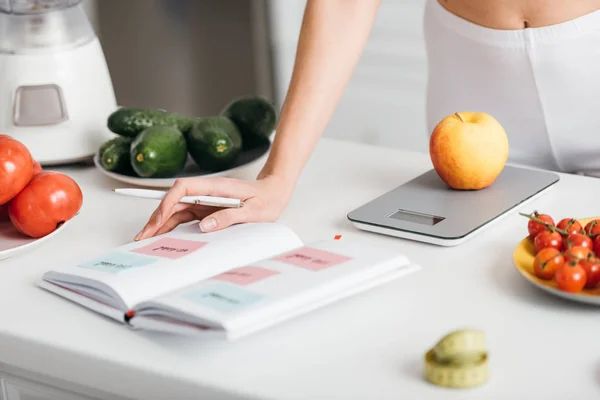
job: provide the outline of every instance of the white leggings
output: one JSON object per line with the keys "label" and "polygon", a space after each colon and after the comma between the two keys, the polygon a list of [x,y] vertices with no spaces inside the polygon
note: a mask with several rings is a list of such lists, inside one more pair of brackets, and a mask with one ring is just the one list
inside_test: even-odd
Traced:
{"label": "white leggings", "polygon": [[503,125],[509,138],[510,148],[509,163],[573,173],[600,174],[600,10],[567,22],[546,27],[517,30],[495,30],[471,23],[449,12],[435,0],[427,0],[424,23],[428,60],[427,121],[429,133],[443,117],[458,111],[480,111],[489,113]]}

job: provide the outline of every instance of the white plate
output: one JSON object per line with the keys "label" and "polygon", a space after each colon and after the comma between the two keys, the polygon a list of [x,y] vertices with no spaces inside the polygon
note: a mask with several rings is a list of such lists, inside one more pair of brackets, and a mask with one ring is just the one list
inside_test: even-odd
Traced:
{"label": "white plate", "polygon": [[261,161],[269,151],[271,147],[271,139],[263,145],[253,149],[242,151],[240,155],[232,167],[226,170],[215,172],[211,172],[200,169],[189,156],[184,170],[180,173],[172,177],[166,178],[143,178],[136,176],[117,173],[104,169],[100,163],[98,152],[94,156],[94,164],[102,173],[116,180],[133,185],[161,188],[170,188],[178,178],[197,177],[205,177],[228,176],[240,169],[248,167]]}
{"label": "white plate", "polygon": [[70,221],[61,225],[61,226],[51,233],[41,238],[33,238],[23,235],[14,228],[10,221],[0,221],[0,261],[20,254],[29,251],[45,243],[64,230],[66,225],[68,225]]}

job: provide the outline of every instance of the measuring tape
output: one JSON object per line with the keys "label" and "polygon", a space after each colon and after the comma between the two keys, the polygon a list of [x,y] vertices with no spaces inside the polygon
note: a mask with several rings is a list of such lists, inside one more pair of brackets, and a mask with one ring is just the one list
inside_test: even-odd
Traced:
{"label": "measuring tape", "polygon": [[488,356],[483,332],[476,330],[457,330],[445,336],[431,349],[425,354],[425,378],[430,382],[439,386],[459,388],[468,388],[480,385],[488,380]]}

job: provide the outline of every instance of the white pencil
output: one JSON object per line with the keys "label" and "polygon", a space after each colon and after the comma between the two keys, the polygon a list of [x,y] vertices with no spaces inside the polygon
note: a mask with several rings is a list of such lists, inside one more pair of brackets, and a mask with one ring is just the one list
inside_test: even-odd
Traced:
{"label": "white pencil", "polygon": [[[243,203],[241,200],[221,197],[207,196],[184,196],[178,201],[183,203],[196,204],[208,206],[228,208],[236,208],[243,207]],[[113,192],[129,196],[136,197],[159,200],[163,199],[166,193],[165,191],[142,189],[127,188],[123,189],[113,189]]]}

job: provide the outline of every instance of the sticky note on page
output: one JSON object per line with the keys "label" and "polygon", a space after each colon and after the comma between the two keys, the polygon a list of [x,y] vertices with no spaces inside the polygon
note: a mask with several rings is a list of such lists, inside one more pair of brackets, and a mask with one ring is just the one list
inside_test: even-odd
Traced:
{"label": "sticky note on page", "polygon": [[225,282],[213,282],[209,281],[201,287],[187,294],[184,297],[203,306],[212,308],[224,312],[232,312],[258,302],[263,296],[235,285]]}
{"label": "sticky note on page", "polygon": [[97,258],[81,264],[79,266],[83,268],[93,269],[114,274],[149,265],[155,263],[158,259],[130,253],[117,251],[105,254]]}
{"label": "sticky note on page", "polygon": [[132,249],[131,252],[157,257],[173,259],[178,259],[187,255],[204,247],[208,243],[199,241],[189,240],[174,238],[162,238],[142,247]]}
{"label": "sticky note on page", "polygon": [[251,284],[265,279],[271,276],[279,274],[279,272],[261,267],[253,266],[244,266],[242,267],[236,268],[222,273],[211,278],[212,280],[216,280],[228,282],[243,286]]}
{"label": "sticky note on page", "polygon": [[277,261],[314,271],[317,271],[332,267],[352,259],[351,257],[341,255],[327,251],[308,247],[304,247],[273,258]]}

